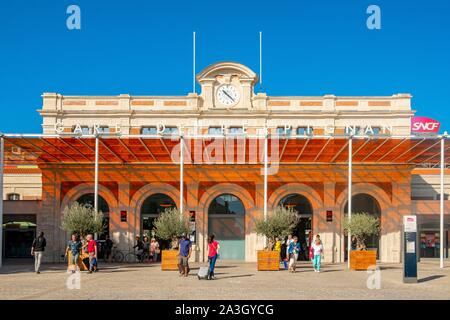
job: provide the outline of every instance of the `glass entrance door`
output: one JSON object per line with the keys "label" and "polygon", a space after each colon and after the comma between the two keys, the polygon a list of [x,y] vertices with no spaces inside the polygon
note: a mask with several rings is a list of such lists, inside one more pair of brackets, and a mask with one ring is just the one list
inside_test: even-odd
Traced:
{"label": "glass entrance door", "polygon": [[229,260],[245,260],[245,210],[243,204],[239,198],[230,194],[223,194],[214,199],[211,203],[208,210],[208,234],[214,234],[216,239],[220,245],[220,259]]}

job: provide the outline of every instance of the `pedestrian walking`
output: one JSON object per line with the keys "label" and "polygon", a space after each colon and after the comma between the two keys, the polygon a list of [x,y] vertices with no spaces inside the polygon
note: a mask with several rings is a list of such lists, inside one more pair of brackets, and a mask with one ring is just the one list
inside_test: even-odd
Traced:
{"label": "pedestrian walking", "polygon": [[85,245],[87,249],[87,251],[89,255],[89,272],[87,273],[90,273],[98,271],[98,266],[97,255],[98,251],[97,246],[97,242],[93,239],[93,235],[92,234],[88,234],[86,238],[87,241]]}
{"label": "pedestrian walking", "polygon": [[149,262],[151,257],[150,246],[150,242],[148,236],[144,236],[143,239],[143,254],[142,261],[147,260],[147,262]]}
{"label": "pedestrian walking", "polygon": [[289,249],[290,245],[293,241],[293,237],[292,234],[289,234],[285,243],[286,245],[286,258],[289,259]]}
{"label": "pedestrian walking", "polygon": [[32,244],[31,253],[32,257],[33,255],[35,259],[35,270],[36,274],[40,274],[40,269],[42,260],[46,245],[46,240],[44,236],[44,232],[40,232],[39,237],[35,238]]}
{"label": "pedestrian walking", "polygon": [[80,251],[82,247],[82,244],[78,237],[78,235],[74,233],[71,237],[71,240],[68,241],[68,244],[66,248],[65,256],[68,257],[70,252],[69,269],[72,273],[75,273],[77,269],[79,256],[80,256]]}
{"label": "pedestrian walking", "polygon": [[155,262],[157,262],[159,253],[160,253],[160,247],[158,242],[155,238],[151,238],[150,247],[150,256],[152,257],[152,261]]}
{"label": "pedestrian walking", "polygon": [[291,273],[295,273],[296,265],[296,261],[297,261],[300,250],[300,244],[298,241],[298,237],[294,235],[293,240],[290,244],[288,249],[289,263],[289,270]]}
{"label": "pedestrian walking", "polygon": [[214,279],[215,279],[215,273],[214,273],[216,261],[217,261],[219,254],[220,245],[219,244],[215,239],[215,235],[214,234],[210,234],[208,238],[208,253],[209,269],[209,273],[208,278],[209,280]]}
{"label": "pedestrian walking", "polygon": [[133,249],[136,249],[137,247],[137,251],[136,253],[138,260],[138,262],[143,262],[144,244],[142,240],[140,240],[140,236],[139,235],[135,237],[136,241],[136,243],[133,247]]}
{"label": "pedestrian walking", "polygon": [[110,262],[111,258],[112,250],[113,246],[113,242],[108,235],[105,236],[104,251],[104,262]]}
{"label": "pedestrian walking", "polygon": [[277,238],[276,236],[275,241],[275,242],[273,250],[278,252],[279,254],[279,258],[280,262],[282,260],[281,253],[282,244],[278,236]]}
{"label": "pedestrian walking", "polygon": [[316,237],[315,241],[311,246],[310,250],[310,254],[309,254],[313,264],[314,270],[316,272],[320,272],[321,265],[321,261],[323,256],[323,246],[319,236],[319,238]]}
{"label": "pedestrian walking", "polygon": [[181,276],[187,277],[189,272],[189,266],[188,261],[191,255],[192,249],[192,242],[187,238],[186,234],[183,234],[179,243],[179,261],[178,265],[180,273],[180,277]]}

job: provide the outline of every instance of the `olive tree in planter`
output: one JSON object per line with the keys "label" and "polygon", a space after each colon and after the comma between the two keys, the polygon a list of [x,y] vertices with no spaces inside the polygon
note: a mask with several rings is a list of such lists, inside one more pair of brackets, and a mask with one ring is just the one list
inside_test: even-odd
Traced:
{"label": "olive tree in planter", "polygon": [[175,208],[168,208],[154,221],[155,231],[155,235],[162,240],[172,240],[170,250],[162,250],[161,261],[161,270],[178,270],[178,238],[183,234],[189,234],[189,223],[188,218],[181,214],[179,210]]}
{"label": "olive tree in planter", "polygon": [[283,238],[292,233],[293,230],[298,223],[299,218],[296,212],[291,208],[286,208],[279,205],[267,219],[261,219],[256,221],[255,225],[255,229],[258,235],[262,235],[265,236],[267,241],[265,249],[257,252],[258,260],[258,270],[279,270],[280,256],[280,252],[272,250],[275,244],[276,237]]}
{"label": "olive tree in planter", "polygon": [[376,250],[367,250],[366,241],[368,237],[380,234],[380,219],[368,213],[362,213],[353,213],[350,220],[347,215],[344,219],[344,229],[346,232],[350,232],[352,240],[356,242],[356,250],[352,250],[349,254],[350,262],[350,270],[366,270],[370,267],[376,265],[376,257],[377,253]]}
{"label": "olive tree in planter", "polygon": [[93,233],[91,234],[100,233],[103,231],[103,214],[101,211],[97,211],[92,207],[87,205],[83,205],[77,202],[73,202],[68,206],[64,209],[61,224],[62,229],[69,233],[77,233],[81,238],[88,234]]}
{"label": "olive tree in planter", "polygon": [[[97,211],[92,207],[88,205],[83,205],[77,202],[73,202],[68,206],[64,209],[61,224],[61,228],[67,232],[71,234],[75,233],[79,235],[81,239],[88,234],[102,233],[103,229],[103,214],[101,211]],[[88,268],[82,262],[84,256],[81,254],[78,263],[80,270],[85,270]],[[70,250],[68,254],[71,254]],[[68,260],[70,262],[70,256]]]}

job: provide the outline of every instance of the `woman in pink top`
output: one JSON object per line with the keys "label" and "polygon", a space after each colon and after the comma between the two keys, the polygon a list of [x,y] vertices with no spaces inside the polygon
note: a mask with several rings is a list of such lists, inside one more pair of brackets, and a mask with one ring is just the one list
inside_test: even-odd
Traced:
{"label": "woman in pink top", "polygon": [[208,278],[209,280],[214,279],[215,279],[214,272],[215,264],[218,257],[219,250],[220,246],[218,242],[215,239],[214,233],[208,236],[208,253],[209,269],[209,273]]}
{"label": "woman in pink top", "polygon": [[152,258],[153,262],[156,262],[158,258],[158,254],[160,253],[159,244],[154,237],[153,239],[152,237],[150,244],[150,255],[153,259]]}

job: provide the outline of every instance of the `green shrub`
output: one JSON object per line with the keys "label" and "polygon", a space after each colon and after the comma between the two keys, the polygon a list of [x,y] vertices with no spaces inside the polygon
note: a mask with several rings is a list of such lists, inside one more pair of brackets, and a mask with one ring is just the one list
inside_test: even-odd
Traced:
{"label": "green shrub", "polygon": [[380,222],[378,218],[368,213],[353,213],[350,220],[346,215],[344,221],[344,230],[351,233],[352,240],[356,240],[356,244],[357,250],[366,250],[366,239],[370,236],[374,235],[378,235],[380,231]]}
{"label": "green shrub", "polygon": [[[155,235],[159,238],[165,240],[172,240],[175,244],[175,239],[183,234],[188,235],[189,231],[189,223],[188,218],[181,214],[179,210],[175,208],[168,208],[156,219],[154,223],[155,229]],[[174,247],[174,245],[171,246]]]}
{"label": "green shrub", "polygon": [[255,229],[258,235],[262,235],[267,237],[268,244],[266,249],[270,250],[274,247],[276,237],[283,238],[292,233],[293,230],[296,226],[298,224],[299,218],[296,212],[291,208],[287,208],[280,206],[274,210],[272,214],[268,216],[266,220],[262,219],[257,220],[255,224]]}
{"label": "green shrub", "polygon": [[64,210],[62,219],[61,228],[66,231],[72,233],[77,233],[82,237],[90,233],[101,233],[103,230],[103,212],[96,212],[95,209],[90,206],[86,205],[82,205],[77,202],[73,202],[68,206]]}

